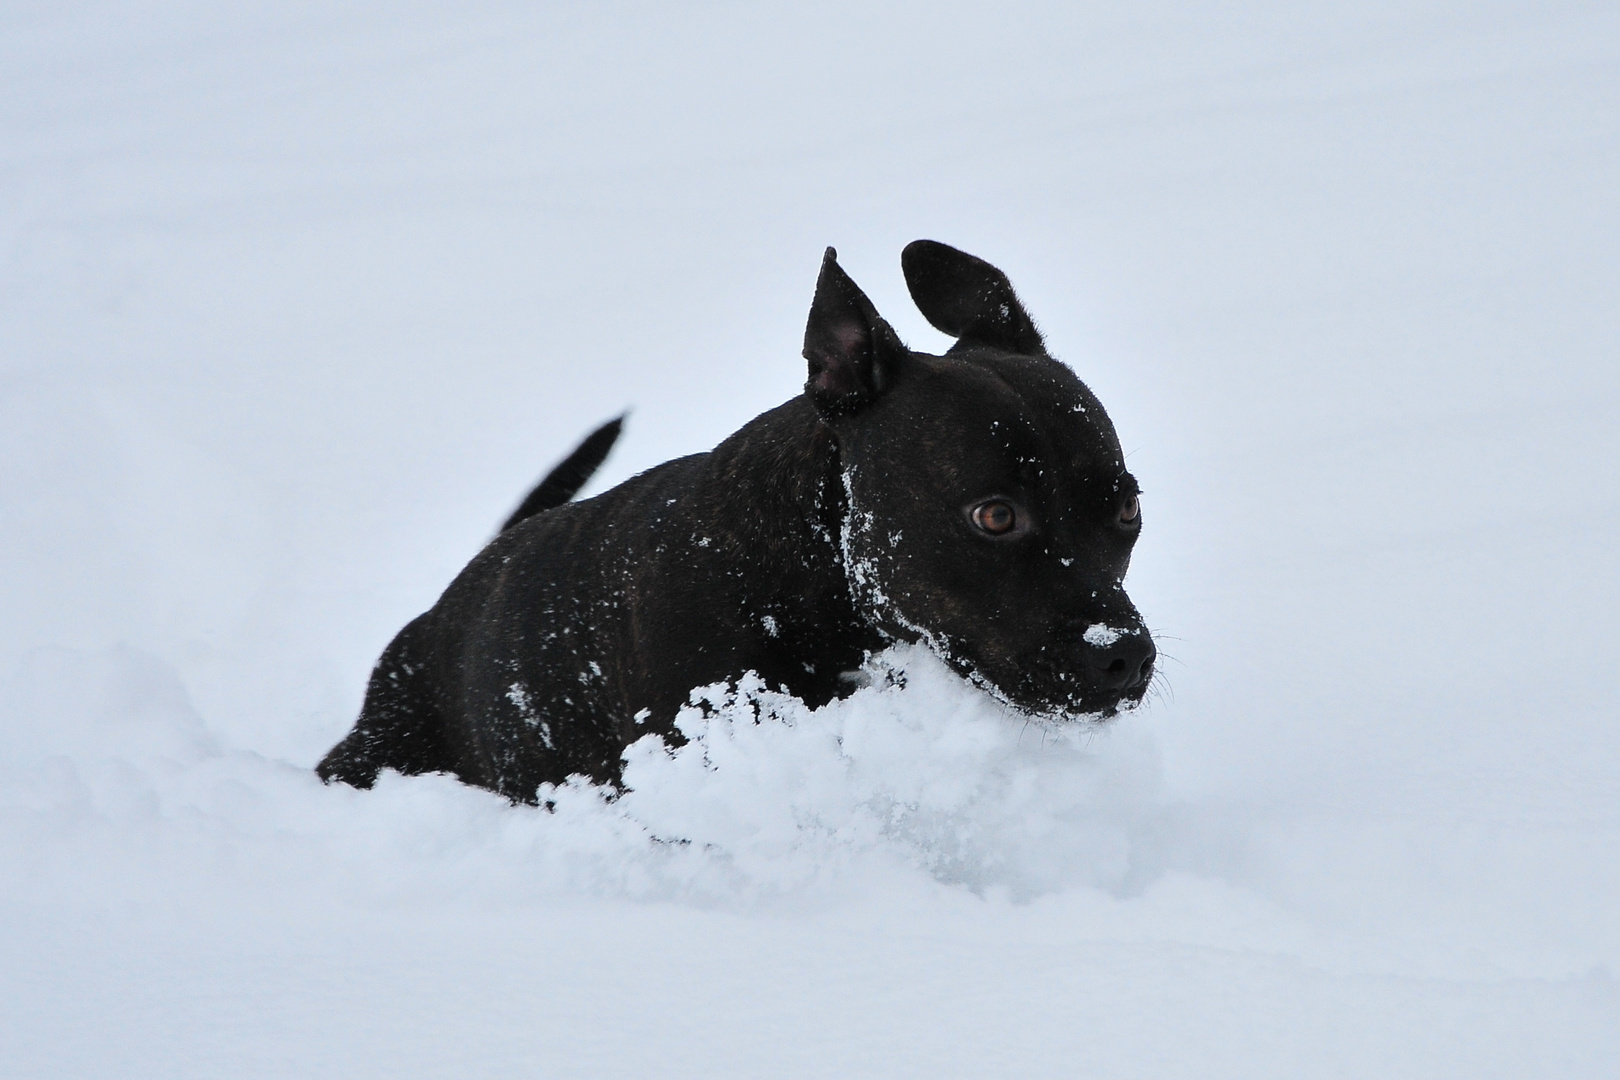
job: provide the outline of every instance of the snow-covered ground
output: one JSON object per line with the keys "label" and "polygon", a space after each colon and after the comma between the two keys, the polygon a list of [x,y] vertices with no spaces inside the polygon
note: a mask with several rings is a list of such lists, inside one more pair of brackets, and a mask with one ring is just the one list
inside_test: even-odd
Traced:
{"label": "snow-covered ground", "polygon": [[[1620,1069],[1620,15],[1606,5],[1446,3],[807,7],[335,2],[211,3],[8,3],[0,16],[0,1069],[8,1077],[508,1076],[1615,1077]],[[592,491],[717,439],[799,389],[802,322],[826,243],[913,346],[941,346],[904,295],[898,250],[924,235],[958,245],[1006,268],[1057,351],[1107,403],[1147,494],[1131,590],[1168,654],[1169,692],[1099,736],[1029,727],[967,691],[924,655],[889,656],[907,675],[815,713],[742,687],[680,754],[634,747],[624,800],[569,789],[550,816],[438,778],[388,779],[370,793],[320,786],[309,767],[353,720],[370,664],[396,628],[431,602],[536,477],[585,431],[630,406],[628,434]]]}

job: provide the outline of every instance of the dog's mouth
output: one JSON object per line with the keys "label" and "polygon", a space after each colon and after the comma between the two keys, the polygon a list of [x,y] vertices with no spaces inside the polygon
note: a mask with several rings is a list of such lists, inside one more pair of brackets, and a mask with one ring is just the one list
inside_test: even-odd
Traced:
{"label": "dog's mouth", "polygon": [[[1056,653],[1048,649],[1027,659],[1020,667],[1015,703],[1033,713],[1074,720],[1105,721],[1139,705],[1146,695],[1151,679],[1151,667],[1118,685],[1101,684],[1084,670],[1088,663],[1072,653]],[[1105,674],[1104,679],[1125,677],[1118,674],[1118,661],[1112,661],[1117,669],[1112,676]]]}
{"label": "dog's mouth", "polygon": [[1071,631],[1067,627],[1043,645],[1000,661],[995,651],[976,649],[967,642],[953,641],[945,649],[933,642],[934,650],[958,673],[1005,704],[1032,717],[1057,722],[1105,722],[1140,705],[1151,685],[1158,654],[1145,628],[1115,628],[1095,622]]}

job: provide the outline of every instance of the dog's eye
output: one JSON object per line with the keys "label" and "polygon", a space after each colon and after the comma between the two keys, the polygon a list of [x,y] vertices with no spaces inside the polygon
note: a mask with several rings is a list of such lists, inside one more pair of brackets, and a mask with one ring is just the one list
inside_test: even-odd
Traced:
{"label": "dog's eye", "polygon": [[1006,501],[995,500],[978,505],[972,512],[972,519],[975,525],[983,531],[993,535],[1002,535],[1012,530],[1017,525],[1017,515],[1012,505]]}
{"label": "dog's eye", "polygon": [[1123,504],[1119,513],[1119,520],[1122,524],[1129,525],[1133,524],[1138,520],[1140,512],[1139,496],[1132,495]]}

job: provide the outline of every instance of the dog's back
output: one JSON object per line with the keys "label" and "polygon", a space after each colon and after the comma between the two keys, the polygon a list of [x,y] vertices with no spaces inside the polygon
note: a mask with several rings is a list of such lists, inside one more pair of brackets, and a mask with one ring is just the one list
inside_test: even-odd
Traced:
{"label": "dog's back", "polygon": [[[465,658],[446,654],[442,610],[452,591],[476,596],[479,583],[488,581],[482,557],[469,565],[435,607],[412,621],[392,640],[373,669],[359,720],[349,734],[327,753],[315,770],[324,781],[336,780],[367,789],[385,767],[408,775],[450,771],[469,783],[492,787],[497,770],[481,766],[477,734],[445,722],[456,711],[445,707],[464,681]],[[622,431],[622,415],[594,430],[529,492],[500,528],[501,536],[569,502],[603,463]],[[543,530],[533,539],[543,548],[546,542]]]}
{"label": "dog's back", "polygon": [[[832,448],[807,405],[798,399],[758,418],[711,452],[677,459],[640,474],[601,496],[516,518],[462,571],[431,610],[409,623],[385,650],[372,675],[360,719],[316,768],[320,777],[368,788],[385,767],[404,773],[448,772],[521,801],[533,800],[536,787],[579,773],[604,784],[618,781],[623,747],[649,732],[677,739],[672,720],[692,688],[752,670],[818,704],[837,693],[839,673],[857,665],[880,640],[854,623],[832,541],[842,507]],[[787,458],[759,484],[752,464],[774,455]],[[819,562],[798,558],[808,544],[826,548]],[[820,502],[825,512],[808,518],[803,510]]]}

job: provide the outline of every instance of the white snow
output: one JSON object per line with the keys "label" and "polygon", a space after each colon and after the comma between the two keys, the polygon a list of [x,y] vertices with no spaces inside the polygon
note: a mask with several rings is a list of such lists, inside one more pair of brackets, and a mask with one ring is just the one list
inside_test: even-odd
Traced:
{"label": "white snow", "polygon": [[1098,647],[1105,647],[1118,641],[1122,635],[1121,632],[1102,623],[1096,623],[1087,627],[1082,636],[1085,642]]}
{"label": "white snow", "polygon": [[[797,11],[431,3],[11,5],[0,19],[0,1057],[4,1077],[510,1076],[1611,1077],[1620,1073],[1620,559],[1620,256],[1620,14],[1585,4],[818,6]],[[803,318],[826,243],[911,344],[943,347],[905,297],[897,253],[924,235],[958,245],[1005,268],[1054,349],[1105,402],[1143,489],[1144,530],[1127,584],[1166,657],[1164,691],[1102,732],[1029,723],[959,683],[922,649],[889,653],[851,698],[813,713],[754,684],[704,689],[681,749],[634,745],[623,799],[565,787],[548,815],[436,777],[385,777],[370,793],[319,785],[310,768],[351,723],[378,652],[445,585],[541,473],[602,419],[637,408],[595,491],[665,459],[701,450],[801,388]]]}

